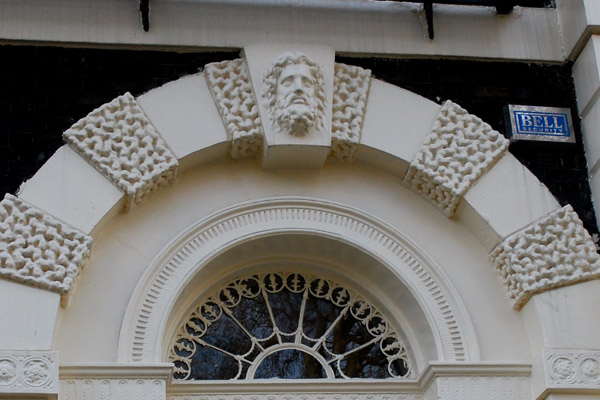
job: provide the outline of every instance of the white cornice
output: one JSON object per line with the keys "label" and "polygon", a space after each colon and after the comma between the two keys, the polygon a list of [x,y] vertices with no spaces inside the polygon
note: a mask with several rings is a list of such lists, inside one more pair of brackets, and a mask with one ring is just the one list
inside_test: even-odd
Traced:
{"label": "white cornice", "polygon": [[[60,378],[64,383],[64,393],[69,400],[93,388],[110,392],[111,387],[118,381],[122,384],[122,388],[135,382],[137,389],[143,390],[146,395],[166,389],[169,398],[228,398],[255,398],[252,396],[269,394],[273,398],[286,399],[290,396],[301,396],[297,398],[329,398],[336,399],[349,394],[352,398],[379,399],[397,398],[421,399],[424,393],[437,388],[431,385],[439,378],[444,379],[450,378],[452,381],[437,382],[438,390],[458,385],[463,389],[481,393],[481,379],[492,387],[494,382],[506,388],[512,394],[511,390],[526,387],[531,371],[531,365],[527,363],[505,363],[483,362],[472,363],[458,362],[432,362],[418,379],[406,380],[357,379],[340,381],[332,380],[279,380],[237,381],[171,381],[172,364],[160,363],[135,363],[69,364],[60,366]],[[498,394],[493,389],[491,393]]]}
{"label": "white cornice", "polygon": [[102,379],[109,379],[113,378],[126,379],[164,379],[169,380],[171,376],[173,367],[172,363],[137,363],[133,364],[121,363],[79,363],[75,364],[61,364],[59,373],[60,379],[81,379],[85,378]]}
{"label": "white cornice", "polygon": [[421,391],[421,386],[418,381],[393,381],[379,380],[343,381],[339,382],[322,380],[283,380],[279,379],[275,381],[264,381],[244,382],[228,381],[224,382],[212,381],[203,381],[200,385],[196,382],[190,381],[179,381],[172,384],[169,390],[170,395],[197,394],[247,394],[276,392],[281,393],[318,393],[322,394],[331,393],[379,393],[416,392]]}
{"label": "white cornice", "polygon": [[428,367],[424,370],[418,380],[426,386],[433,378],[444,376],[531,376],[531,365],[527,363],[505,363],[489,362],[467,363],[454,363],[430,362]]}
{"label": "white cornice", "polygon": [[399,381],[370,379],[345,381],[307,380],[300,381],[295,380],[257,381],[253,382],[235,381],[220,382],[216,381],[203,381],[201,385],[195,382],[185,381],[173,382],[168,391],[170,395],[203,394],[247,394],[276,392],[281,393],[319,393],[323,394],[332,393],[338,394],[349,393],[357,394],[378,393],[418,393],[424,391],[437,377],[529,377],[531,373],[531,365],[526,363],[497,363],[489,362],[467,363],[450,363],[432,362],[418,379]]}
{"label": "white cornice", "polygon": [[296,42],[326,45],[343,54],[375,54],[391,56],[444,57],[561,62],[565,59],[556,9],[524,8],[517,7],[510,15],[496,15],[493,8],[479,7],[435,5],[435,40],[429,41],[418,4],[356,0],[265,1],[253,0],[191,0],[151,1],[150,18],[150,31],[146,33],[141,28],[139,12],[135,1],[107,0],[100,2],[89,0],[5,0],[0,3],[0,42],[131,48],[173,49],[188,51],[210,48],[237,49],[253,43]]}
{"label": "white cornice", "polygon": [[61,396],[68,400],[82,398],[96,391],[108,395],[113,393],[130,394],[132,390],[144,396],[138,398],[158,398],[166,390],[168,399],[253,399],[257,396],[273,399],[339,399],[343,398],[360,399],[423,399],[423,395],[430,395],[439,391],[457,391],[474,395],[460,398],[467,400],[486,398],[495,400],[508,398],[521,399],[530,398],[525,394],[528,390],[531,371],[531,365],[527,363],[504,363],[482,362],[473,363],[455,362],[435,362],[430,364],[418,379],[404,380],[359,379],[345,380],[308,379],[304,380],[208,381],[171,381],[172,364],[159,363],[155,364],[140,363],[71,364],[60,366]]}

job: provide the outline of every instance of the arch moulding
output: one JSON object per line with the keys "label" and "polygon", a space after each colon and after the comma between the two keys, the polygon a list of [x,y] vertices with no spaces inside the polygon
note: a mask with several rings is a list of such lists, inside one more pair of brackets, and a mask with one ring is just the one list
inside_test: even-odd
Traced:
{"label": "arch moulding", "polygon": [[[524,392],[542,398],[551,393],[599,393],[600,365],[600,320],[586,318],[600,301],[600,259],[590,237],[569,205],[562,209],[547,189],[507,151],[509,142],[487,124],[449,100],[441,106],[405,90],[371,78],[370,70],[335,63],[335,52],[325,46],[272,44],[246,47],[240,59],[207,65],[203,73],[188,76],[135,98],[128,93],[94,110],[63,134],[66,144],[13,196],[8,194],[0,204],[0,301],[6,306],[0,330],[0,362],[12,374],[8,384],[0,380],[0,395],[56,396],[58,389],[58,367],[39,372],[48,378],[44,388],[24,384],[27,370],[16,361],[32,358],[60,360],[52,345],[57,313],[70,310],[66,301],[91,253],[96,233],[126,212],[131,212],[152,193],[174,183],[177,174],[213,162],[249,157],[260,158],[263,169],[292,168],[322,168],[326,162],[354,162],[367,164],[397,178],[456,223],[469,229],[489,254],[512,309],[521,312],[529,336],[534,374]],[[147,363],[159,363],[166,321],[186,283],[213,258],[249,240],[270,235],[303,234],[335,240],[358,249],[385,265],[412,292],[432,328],[440,361],[478,361],[480,356],[471,321],[458,295],[438,265],[398,230],[363,212],[341,204],[306,198],[281,196],[242,203],[203,218],[164,249],[147,268],[130,300],[119,339],[118,361],[138,365],[129,372],[131,382],[143,374],[151,385],[154,375]],[[305,53],[322,73],[319,91],[323,98],[318,131],[304,130],[301,135],[282,135],[263,96],[264,70],[282,54],[289,51]],[[64,366],[68,376],[119,376],[108,366],[86,373]],[[486,398],[510,398],[482,383]],[[74,385],[67,399],[83,397]],[[432,364],[422,376],[434,376],[438,368]],[[168,366],[161,365],[161,376],[168,375]],[[494,378],[504,373],[502,367],[493,371]],[[154,391],[164,398],[164,385]],[[529,373],[520,369],[519,379]],[[462,390],[469,385],[456,383]]]}
{"label": "arch moulding", "polygon": [[410,290],[425,313],[434,334],[439,360],[454,361],[477,361],[479,357],[478,345],[470,320],[454,288],[441,270],[419,248],[400,233],[377,219],[351,208],[321,200],[302,198],[274,198],[255,201],[227,209],[200,221],[165,248],[150,266],[133,294],[123,321],[119,343],[119,362],[160,362],[163,355],[163,335],[174,304],[187,284],[198,271],[217,255],[245,242],[272,235],[293,233],[315,235],[341,241],[359,249],[384,263]]}

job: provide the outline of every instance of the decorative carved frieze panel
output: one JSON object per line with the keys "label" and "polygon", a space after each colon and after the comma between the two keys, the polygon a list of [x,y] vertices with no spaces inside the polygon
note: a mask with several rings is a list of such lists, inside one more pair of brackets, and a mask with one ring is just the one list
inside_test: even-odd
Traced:
{"label": "decorative carved frieze panel", "polygon": [[600,351],[596,350],[551,350],[549,349],[544,351],[544,363],[546,379],[549,388],[588,389],[600,390]]}
{"label": "decorative carved frieze panel", "polygon": [[0,277],[62,293],[68,292],[72,287],[74,280],[89,257],[92,241],[91,237],[74,229],[26,203],[17,197],[7,194],[0,204]]}
{"label": "decorative carved frieze panel", "polygon": [[256,157],[260,155],[264,136],[262,124],[255,95],[249,77],[244,59],[233,60],[207,64],[204,71],[205,77],[226,129],[230,143],[230,153],[232,158],[237,159],[247,157]]}
{"label": "decorative carved frieze panel", "polygon": [[330,155],[340,160],[352,160],[358,146],[360,139],[364,116],[371,79],[371,71],[355,66],[351,66],[335,62],[334,77],[333,104],[332,117],[332,139]]}
{"label": "decorative carved frieze panel", "polygon": [[531,399],[529,382],[529,377],[499,376],[463,376],[461,377],[440,377],[436,379],[438,398],[445,400],[518,400],[527,400]]}
{"label": "decorative carved frieze panel", "polygon": [[490,254],[513,308],[520,309],[532,295],[550,289],[600,277],[600,256],[596,251],[595,244],[570,204],[550,214],[531,225],[505,238]]}
{"label": "decorative carved frieze panel", "polygon": [[60,369],[60,400],[165,400],[167,384],[172,368],[170,364],[116,364],[105,363],[101,364],[62,365]]}
{"label": "decorative carved frieze panel", "polygon": [[129,208],[139,203],[151,193],[164,186],[173,183],[177,172],[178,163],[176,158],[168,148],[131,94],[127,93],[93,111],[64,132],[63,137],[68,144],[93,166],[125,193],[127,199],[126,206]]}
{"label": "decorative carved frieze panel", "polygon": [[430,133],[410,166],[404,181],[407,185],[437,206],[449,217],[453,215],[461,199],[467,191],[485,171],[491,167],[508,149],[509,141],[476,116],[470,114],[458,105],[447,100],[442,107]]}
{"label": "decorative carved frieze panel", "polygon": [[67,379],[61,381],[60,399],[65,400],[164,400],[166,396],[166,383],[164,379]]}
{"label": "decorative carved frieze panel", "polygon": [[16,395],[56,395],[58,392],[58,352],[45,351],[0,351],[0,397],[7,394]]}

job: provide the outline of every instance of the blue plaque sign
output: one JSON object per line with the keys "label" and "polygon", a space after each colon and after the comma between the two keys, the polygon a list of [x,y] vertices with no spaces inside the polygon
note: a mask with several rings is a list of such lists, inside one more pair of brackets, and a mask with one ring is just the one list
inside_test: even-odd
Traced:
{"label": "blue plaque sign", "polygon": [[568,108],[543,107],[514,105],[509,105],[507,108],[508,113],[507,124],[510,128],[511,140],[530,140],[575,143],[571,114]]}

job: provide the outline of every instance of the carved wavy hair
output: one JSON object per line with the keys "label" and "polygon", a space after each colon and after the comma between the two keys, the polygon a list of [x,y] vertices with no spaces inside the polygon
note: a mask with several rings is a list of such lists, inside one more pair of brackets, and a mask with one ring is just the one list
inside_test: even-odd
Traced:
{"label": "carved wavy hair", "polygon": [[316,83],[315,87],[316,105],[317,105],[316,112],[317,116],[315,123],[316,127],[320,130],[324,129],[325,107],[325,88],[323,76],[319,66],[305,54],[298,52],[285,52],[280,55],[266,70],[263,80],[264,85],[262,93],[263,102],[270,111],[270,118],[273,123],[279,124],[279,117],[283,112],[283,110],[279,110],[277,104],[277,90],[279,78],[285,67],[296,64],[303,64],[308,66],[312,77]]}

